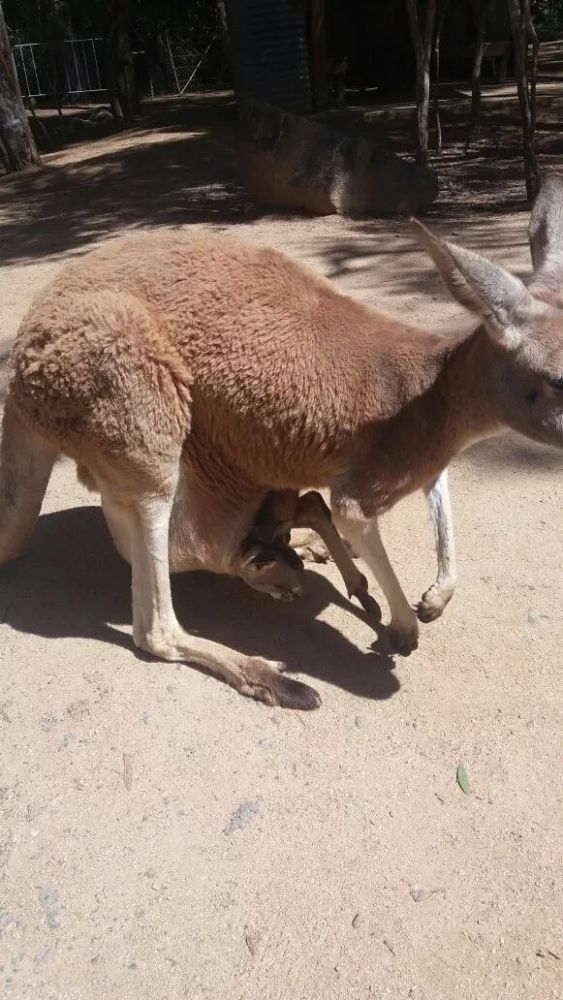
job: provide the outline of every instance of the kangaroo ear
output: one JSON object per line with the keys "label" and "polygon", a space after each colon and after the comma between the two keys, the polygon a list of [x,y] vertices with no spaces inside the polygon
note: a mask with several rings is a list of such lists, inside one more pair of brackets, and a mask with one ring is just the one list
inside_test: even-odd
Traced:
{"label": "kangaroo ear", "polygon": [[449,242],[439,240],[417,220],[411,220],[418,237],[436,265],[446,286],[455,299],[467,309],[480,315],[492,339],[500,346],[508,350],[516,350],[524,335],[521,327],[542,307],[532,297],[524,283],[517,277],[480,255]]}
{"label": "kangaroo ear", "polygon": [[539,286],[546,287],[553,291],[560,291],[563,283],[563,176],[549,169],[544,175],[540,189],[532,210],[529,227],[529,239],[533,265],[535,273],[530,287]]}
{"label": "kangaroo ear", "polygon": [[247,573],[254,575],[274,566],[277,562],[275,555],[271,547],[260,543],[250,544],[247,549],[242,560],[242,565]]}

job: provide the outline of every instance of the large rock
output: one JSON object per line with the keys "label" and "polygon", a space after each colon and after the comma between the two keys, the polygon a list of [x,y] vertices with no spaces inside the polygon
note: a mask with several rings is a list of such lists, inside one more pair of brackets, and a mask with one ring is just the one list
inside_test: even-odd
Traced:
{"label": "large rock", "polygon": [[438,195],[437,176],[429,169],[420,167],[389,152],[382,152],[364,138],[348,136],[314,120],[293,115],[259,101],[248,99],[239,104],[239,132],[237,150],[239,168],[246,185],[257,203],[271,208],[292,209],[318,214],[333,214],[383,216],[422,213]]}

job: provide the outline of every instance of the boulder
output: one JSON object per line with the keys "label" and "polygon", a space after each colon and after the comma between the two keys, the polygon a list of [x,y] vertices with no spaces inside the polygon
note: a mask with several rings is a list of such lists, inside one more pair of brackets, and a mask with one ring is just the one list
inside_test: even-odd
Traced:
{"label": "boulder", "polygon": [[364,137],[352,137],[317,121],[287,113],[278,108],[253,99],[240,102],[237,153],[239,169],[246,186],[257,204],[278,209],[292,209],[318,215],[332,214],[380,216],[422,214],[438,195],[438,185],[435,173],[389,152],[381,151]]}

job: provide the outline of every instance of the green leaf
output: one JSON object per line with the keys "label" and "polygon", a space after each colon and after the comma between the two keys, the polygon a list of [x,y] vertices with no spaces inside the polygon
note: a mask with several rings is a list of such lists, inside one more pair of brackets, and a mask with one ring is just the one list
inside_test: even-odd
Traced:
{"label": "green leaf", "polygon": [[457,783],[466,796],[470,794],[470,787],[468,775],[466,770],[464,766],[461,764],[457,766],[456,779]]}

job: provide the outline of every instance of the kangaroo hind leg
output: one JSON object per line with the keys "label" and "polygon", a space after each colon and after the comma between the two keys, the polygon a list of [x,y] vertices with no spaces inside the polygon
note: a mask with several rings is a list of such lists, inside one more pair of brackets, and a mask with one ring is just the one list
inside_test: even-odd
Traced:
{"label": "kangaroo hind leg", "polygon": [[242,654],[213,641],[191,635],[180,626],[173,608],[170,583],[169,542],[170,518],[174,500],[171,476],[166,476],[167,488],[156,495],[155,490],[122,500],[113,490],[113,506],[121,505],[123,521],[128,527],[132,573],[133,627],[134,642],[140,648],[163,660],[191,662],[221,676],[242,694],[270,704],[291,708],[312,709],[320,704],[319,696],[313,689],[280,673],[280,665],[261,658]]}
{"label": "kangaroo hind leg", "polygon": [[2,438],[0,446],[0,565],[15,558],[23,552],[38,518],[54,462],[58,452],[58,448],[24,423],[11,396],[7,400],[2,425]]}

